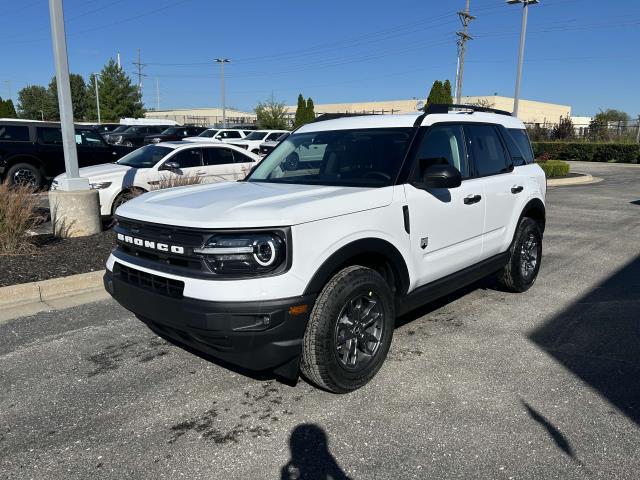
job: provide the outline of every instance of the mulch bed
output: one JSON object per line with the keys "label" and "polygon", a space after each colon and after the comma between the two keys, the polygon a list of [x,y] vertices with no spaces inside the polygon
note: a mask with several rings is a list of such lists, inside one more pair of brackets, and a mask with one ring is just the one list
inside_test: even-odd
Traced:
{"label": "mulch bed", "polygon": [[115,234],[111,229],[89,237],[61,239],[48,235],[40,235],[33,238],[34,247],[32,252],[28,254],[12,255],[0,255],[0,287],[16,284],[38,281],[105,269],[105,263],[111,251],[115,245]]}

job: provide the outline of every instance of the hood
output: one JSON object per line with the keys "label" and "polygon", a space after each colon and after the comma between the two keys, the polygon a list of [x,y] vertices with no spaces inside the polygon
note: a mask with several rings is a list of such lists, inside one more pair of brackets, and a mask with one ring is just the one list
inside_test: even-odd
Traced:
{"label": "hood", "polygon": [[[129,170],[136,170],[132,167],[111,163],[110,163],[80,168],[79,173],[81,177],[87,178],[94,183],[101,181],[115,181],[116,179],[120,179],[126,175]],[[66,173],[56,176],[56,179],[66,178]]]}
{"label": "hood", "polygon": [[363,188],[244,182],[223,183],[175,188],[162,191],[151,192],[131,200],[119,208],[116,213],[120,216],[147,222],[198,228],[243,228],[288,226],[386,206],[392,202],[393,187],[373,188]]}

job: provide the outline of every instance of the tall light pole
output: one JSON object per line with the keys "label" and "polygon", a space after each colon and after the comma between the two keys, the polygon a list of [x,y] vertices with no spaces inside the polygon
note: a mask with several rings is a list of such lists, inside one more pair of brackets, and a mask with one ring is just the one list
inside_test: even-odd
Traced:
{"label": "tall light pole", "polygon": [[219,58],[214,61],[220,64],[221,68],[221,96],[222,100],[223,116],[222,127],[226,129],[226,101],[225,94],[224,71],[224,64],[230,62],[230,60],[225,58]]}
{"label": "tall light pole", "polygon": [[464,66],[464,60],[466,48],[466,42],[473,39],[468,33],[468,28],[471,21],[476,18],[469,13],[470,7],[470,0],[467,0],[465,10],[457,13],[463,26],[463,30],[455,33],[459,38],[457,43],[458,47],[458,54],[455,91],[456,100],[455,103],[459,104],[461,103]]}
{"label": "tall light pole", "polygon": [[533,5],[539,3],[539,0],[507,0],[507,4],[513,5],[514,4],[523,4],[522,26],[520,39],[519,54],[517,72],[515,90],[513,115],[517,117],[519,109],[519,102],[521,82],[524,54],[528,13],[528,9],[529,5]]}
{"label": "tall light pole", "polygon": [[94,73],[95,92],[96,98],[97,115],[99,124],[101,123],[101,119],[100,108],[99,97],[98,76],[98,75]]}

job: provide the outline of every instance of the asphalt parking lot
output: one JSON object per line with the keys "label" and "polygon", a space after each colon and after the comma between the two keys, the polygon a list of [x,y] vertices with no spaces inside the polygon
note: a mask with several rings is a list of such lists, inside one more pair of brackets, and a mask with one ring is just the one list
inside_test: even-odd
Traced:
{"label": "asphalt parking lot", "polygon": [[320,391],[301,380],[294,388],[269,379],[249,378],[192,355],[159,339],[112,300],[14,320],[0,326],[0,478],[268,478],[554,478],[573,479],[596,478],[637,479],[640,465],[640,166],[574,163],[574,170],[590,173],[604,180],[594,185],[552,188],[548,194],[548,219],[541,273],[533,289],[521,296],[496,291],[489,280],[399,320],[387,362],[373,382],[355,393],[339,396]]}

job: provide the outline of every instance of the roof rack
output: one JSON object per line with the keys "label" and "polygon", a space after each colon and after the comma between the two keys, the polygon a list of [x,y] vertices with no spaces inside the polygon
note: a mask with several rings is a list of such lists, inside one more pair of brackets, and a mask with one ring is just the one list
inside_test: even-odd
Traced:
{"label": "roof rack", "polygon": [[485,107],[469,105],[453,104],[429,104],[425,109],[425,113],[430,114],[445,114],[452,110],[472,110],[468,113],[481,112],[492,113],[502,115],[511,116],[513,115],[509,112],[502,110]]}
{"label": "roof rack", "polygon": [[324,113],[315,118],[313,121],[314,122],[337,119],[347,117],[374,115],[369,113]]}

